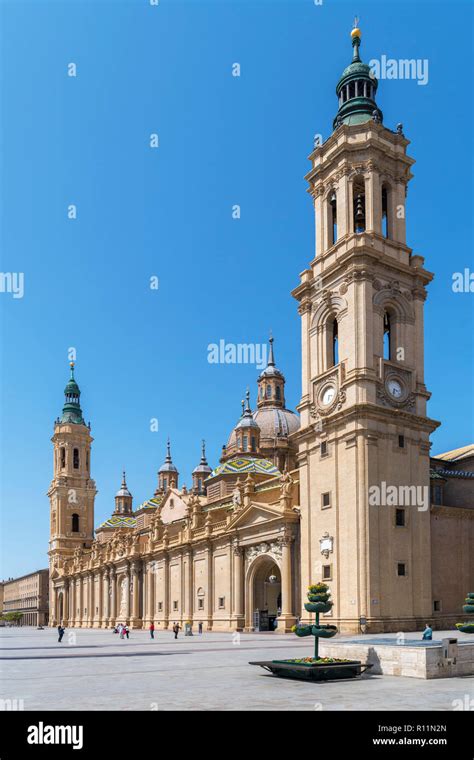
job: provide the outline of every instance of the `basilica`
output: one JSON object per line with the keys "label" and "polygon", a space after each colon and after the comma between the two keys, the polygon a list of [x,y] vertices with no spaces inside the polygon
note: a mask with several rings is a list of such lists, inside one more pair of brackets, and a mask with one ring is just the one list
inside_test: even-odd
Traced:
{"label": "basilica", "polygon": [[[203,441],[201,459],[193,471],[191,488],[182,487],[169,442],[153,496],[135,507],[124,474],[111,517],[96,528],[94,521],[95,484],[91,472],[91,428],[84,421],[73,363],[62,414],[54,424],[54,475],[50,487],[50,625],[109,628],[123,622],[137,628],[167,629],[177,622],[212,631],[290,631],[296,621],[310,618],[303,606],[307,585],[322,580],[330,586],[334,605],[328,617],[344,632],[419,630],[425,623],[444,630],[460,619],[463,598],[474,588],[474,444],[430,457],[430,436],[440,423],[426,416],[429,393],[424,380],[424,304],[433,274],[424,268],[424,258],[408,248],[405,229],[407,194],[413,163],[401,123],[389,129],[376,102],[378,82],[360,56],[361,32],[357,27],[351,32],[352,58],[336,85],[338,109],[329,138],[311,152],[307,183],[314,204],[316,227],[314,255],[293,291],[301,320],[301,398],[295,413],[286,407],[284,368],[278,368],[271,337],[267,365],[257,377],[257,404],[252,410],[249,393],[217,464],[209,466]],[[379,500],[371,498],[376,486]]]}

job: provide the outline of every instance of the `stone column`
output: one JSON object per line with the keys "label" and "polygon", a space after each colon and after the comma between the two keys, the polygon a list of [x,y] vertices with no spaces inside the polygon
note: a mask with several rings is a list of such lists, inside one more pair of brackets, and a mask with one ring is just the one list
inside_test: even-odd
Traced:
{"label": "stone column", "polygon": [[140,576],[140,567],[139,562],[133,561],[131,566],[132,582],[132,616],[131,623],[132,627],[137,627],[140,616],[140,608],[139,604],[140,600],[140,590],[139,586]]}
{"label": "stone column", "polygon": [[233,626],[237,630],[243,630],[245,623],[244,600],[244,549],[234,542],[233,549],[233,581],[234,585],[233,594],[234,601],[233,618]]}
{"label": "stone column", "polygon": [[148,563],[146,582],[147,580],[147,602],[146,621],[148,625],[154,622],[154,618],[155,608],[154,610],[155,600],[154,588],[155,578],[155,564],[153,560]]}
{"label": "stone column", "polygon": [[95,610],[94,575],[93,571],[90,571],[88,577],[88,611],[87,622],[89,627],[93,627]]}
{"label": "stone column", "polygon": [[278,633],[285,633],[290,631],[292,626],[296,624],[296,618],[293,611],[292,586],[292,554],[293,536],[289,531],[284,534],[279,540],[282,549],[281,568],[281,578],[282,608],[281,613],[277,620],[278,625],[277,630]]}
{"label": "stone column", "polygon": [[116,620],[116,570],[114,566],[112,566],[109,571],[109,575],[111,591],[110,598],[109,624],[111,626],[115,626]]}
{"label": "stone column", "polygon": [[78,627],[82,627],[84,616],[84,578],[82,574],[79,577],[79,593],[78,606],[79,610],[77,622]]}
{"label": "stone column", "polygon": [[131,607],[130,603],[131,599],[130,600],[131,594],[131,572],[129,564],[126,569],[126,601],[125,616],[126,620],[125,621],[127,624],[130,623],[130,607]]}
{"label": "stone column", "polygon": [[185,618],[191,622],[193,621],[193,553],[191,548],[186,555],[186,570],[185,593]]}
{"label": "stone column", "polygon": [[163,600],[163,628],[167,629],[169,625],[169,557],[166,551],[163,555],[163,575],[164,579]]}
{"label": "stone column", "polygon": [[64,601],[63,618],[65,627],[69,627],[70,613],[70,582],[69,578],[66,578],[64,584]]}
{"label": "stone column", "polygon": [[106,568],[102,570],[101,580],[102,586],[102,596],[101,619],[101,628],[107,628],[108,626],[110,613],[109,606],[110,597],[109,592],[109,570],[110,569]]}
{"label": "stone column", "polygon": [[207,630],[212,630],[214,604],[213,603],[213,557],[212,544],[210,541],[207,546],[207,592],[206,596],[207,602]]}
{"label": "stone column", "polygon": [[98,578],[98,598],[97,603],[98,609],[97,613],[96,618],[97,627],[101,628],[103,616],[103,596],[104,588],[103,579],[103,575],[100,569],[97,574]]}

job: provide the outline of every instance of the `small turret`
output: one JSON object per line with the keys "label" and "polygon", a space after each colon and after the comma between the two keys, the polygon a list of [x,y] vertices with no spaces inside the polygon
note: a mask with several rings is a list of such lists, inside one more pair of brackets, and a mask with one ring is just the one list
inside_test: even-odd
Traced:
{"label": "small turret", "polygon": [[158,469],[158,491],[164,492],[168,491],[170,487],[178,487],[178,481],[179,473],[172,461],[170,449],[170,440],[168,437],[167,446],[167,453],[164,464]]}
{"label": "small turret", "polygon": [[207,462],[205,448],[205,442],[203,439],[202,444],[202,453],[199,465],[195,467],[192,474],[193,486],[193,490],[196,494],[203,495],[206,491],[204,484],[205,479],[212,473],[212,469]]}
{"label": "small turret", "polygon": [[114,514],[127,515],[132,515],[133,511],[132,505],[133,497],[128,489],[126,481],[126,474],[124,470],[123,473],[121,488],[117,492],[115,498],[115,509]]}

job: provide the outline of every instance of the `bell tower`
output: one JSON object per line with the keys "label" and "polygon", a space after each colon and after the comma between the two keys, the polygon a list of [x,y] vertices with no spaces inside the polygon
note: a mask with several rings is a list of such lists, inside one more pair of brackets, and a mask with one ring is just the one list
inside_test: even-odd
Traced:
{"label": "bell tower", "polygon": [[74,363],[71,361],[71,375],[65,389],[65,401],[61,418],[55,421],[53,438],[54,456],[53,460],[54,474],[48,493],[50,501],[50,539],[49,543],[50,573],[52,574],[59,560],[67,559],[72,556],[76,547],[90,547],[93,539],[94,521],[94,503],[96,492],[95,483],[90,474],[91,462],[91,446],[93,439],[90,433],[90,427],[84,421],[80,404],[80,390],[74,377]]}
{"label": "bell tower", "polygon": [[377,81],[360,57],[361,31],[352,29],[353,57],[336,86],[339,107],[330,137],[310,154],[311,169],[306,177],[314,204],[316,228],[316,252],[293,294],[299,303],[302,327],[302,369],[301,428],[297,435],[300,476],[302,589],[321,579],[329,585],[335,602],[331,615],[342,632],[413,630],[429,620],[432,614],[429,491],[429,435],[439,424],[425,416],[429,394],[424,383],[423,313],[427,286],[434,276],[424,269],[424,259],[407,247],[405,224],[406,195],[414,161],[407,153],[408,142],[400,123],[394,132],[382,124],[383,115],[375,101]]}

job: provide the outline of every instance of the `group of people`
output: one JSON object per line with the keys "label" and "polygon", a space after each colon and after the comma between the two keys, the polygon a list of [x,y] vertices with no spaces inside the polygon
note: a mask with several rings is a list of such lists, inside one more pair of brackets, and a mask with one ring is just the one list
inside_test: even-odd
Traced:
{"label": "group of people", "polygon": [[120,623],[114,627],[113,632],[120,635],[121,640],[125,638],[129,639],[129,636],[130,630],[128,626],[121,623]]}
{"label": "group of people", "polygon": [[[120,623],[113,628],[114,634],[119,634],[121,640],[125,638],[129,639],[130,630],[128,625]],[[179,631],[182,629],[178,622],[174,622],[172,628],[175,640],[178,638]],[[57,628],[58,632],[58,641],[60,644],[65,633],[65,629],[60,623]],[[153,622],[149,626],[150,637],[154,640],[154,635],[155,627]],[[199,622],[198,627],[198,632],[200,636],[203,631],[203,626],[202,622]]]}

